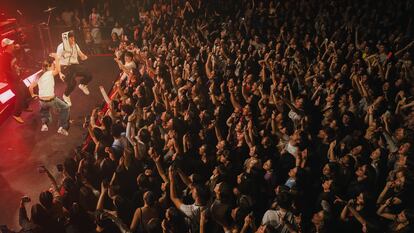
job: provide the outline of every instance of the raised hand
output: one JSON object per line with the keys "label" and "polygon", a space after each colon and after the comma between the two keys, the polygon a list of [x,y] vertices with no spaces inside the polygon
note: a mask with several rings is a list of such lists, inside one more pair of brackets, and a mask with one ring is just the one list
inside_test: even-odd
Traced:
{"label": "raised hand", "polygon": [[335,147],[337,143],[337,141],[335,140],[331,142],[329,146],[330,149],[336,148]]}
{"label": "raised hand", "polygon": [[108,190],[108,184],[106,184],[106,183],[102,181],[101,184],[101,194],[107,192]]}
{"label": "raised hand", "polygon": [[57,59],[58,57],[57,53],[50,53],[49,56],[53,58]]}

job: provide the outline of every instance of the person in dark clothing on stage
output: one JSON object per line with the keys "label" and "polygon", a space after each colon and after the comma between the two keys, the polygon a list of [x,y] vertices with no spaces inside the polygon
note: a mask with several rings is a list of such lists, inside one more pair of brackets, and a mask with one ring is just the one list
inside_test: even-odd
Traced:
{"label": "person in dark clothing on stage", "polygon": [[14,53],[16,45],[12,39],[4,38],[1,42],[2,52],[0,56],[0,72],[2,72],[6,79],[11,89],[15,95],[16,99],[13,112],[13,117],[18,123],[23,124],[24,120],[20,117],[23,110],[27,109],[29,112],[28,105],[29,101],[27,88],[19,77],[20,69],[16,63],[16,58],[14,57]]}
{"label": "person in dark clothing on stage", "polygon": [[80,50],[80,49],[75,40],[74,33],[69,31],[68,38],[70,49],[66,51],[63,42],[57,48],[57,53],[60,57],[62,68],[62,72],[61,76],[64,80],[67,85],[65,91],[63,95],[63,100],[70,106],[72,105],[70,95],[75,88],[77,83],[76,81],[76,77],[82,77],[79,83],[78,87],[82,90],[85,95],[89,95],[89,90],[87,84],[92,80],[92,76],[90,72],[83,65],[79,63],[79,59],[83,61],[89,58]]}

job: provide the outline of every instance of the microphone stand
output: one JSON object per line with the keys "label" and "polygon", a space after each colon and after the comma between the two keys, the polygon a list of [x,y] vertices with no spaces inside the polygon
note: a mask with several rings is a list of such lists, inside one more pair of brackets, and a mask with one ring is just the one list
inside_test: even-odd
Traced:
{"label": "microphone stand", "polygon": [[[44,22],[40,24],[38,28],[41,42],[43,49],[43,54],[45,57],[48,56],[48,55],[52,49],[52,39],[49,25],[50,23],[51,15],[53,11],[54,11],[56,7],[52,8],[50,7],[43,12],[48,12],[48,17],[47,22]],[[44,30],[46,33],[47,41],[45,41],[45,36],[43,33]]]}

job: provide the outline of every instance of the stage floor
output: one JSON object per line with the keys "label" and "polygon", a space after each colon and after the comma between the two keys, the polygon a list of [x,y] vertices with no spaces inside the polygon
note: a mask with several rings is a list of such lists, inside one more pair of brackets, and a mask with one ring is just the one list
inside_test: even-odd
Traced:
{"label": "stage floor", "polygon": [[[49,127],[49,132],[40,132],[40,128],[39,105],[38,101],[33,101],[30,106],[34,111],[30,113],[25,112],[22,116],[26,123],[21,125],[17,123],[10,117],[0,126],[0,210],[0,225],[8,225],[11,229],[19,230],[18,221],[18,211],[20,198],[25,195],[29,196],[32,200],[27,209],[30,214],[31,204],[38,202],[38,196],[40,192],[46,190],[51,186],[46,174],[38,174],[37,167],[41,165],[45,165],[57,176],[59,175],[56,169],[56,164],[62,163],[65,157],[72,154],[74,149],[81,144],[83,138],[88,132],[81,127],[85,116],[90,114],[91,110],[104,102],[99,91],[99,86],[102,85],[108,91],[112,84],[118,74],[118,70],[112,57],[90,57],[86,63],[93,75],[93,79],[89,86],[91,94],[87,96],[77,87],[71,96],[73,106],[71,108],[71,118],[74,122],[69,131],[69,136],[66,137],[56,133],[57,129],[57,116],[54,114],[54,120]],[[57,96],[61,97],[65,86],[61,81],[56,81]]]}

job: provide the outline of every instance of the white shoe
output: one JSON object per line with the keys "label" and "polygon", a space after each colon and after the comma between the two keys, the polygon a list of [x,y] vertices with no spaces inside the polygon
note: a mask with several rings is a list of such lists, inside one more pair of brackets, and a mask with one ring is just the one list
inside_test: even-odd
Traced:
{"label": "white shoe", "polygon": [[78,87],[83,91],[85,95],[89,95],[90,93],[88,89],[87,85],[79,84]]}
{"label": "white shoe", "polygon": [[47,132],[48,131],[48,127],[47,124],[43,124],[41,128],[41,132]]}
{"label": "white shoe", "polygon": [[60,127],[57,132],[62,135],[67,136],[69,135],[68,131],[62,127]]}
{"label": "white shoe", "polygon": [[67,106],[71,106],[72,105],[70,97],[63,94],[63,100],[69,105]]}

